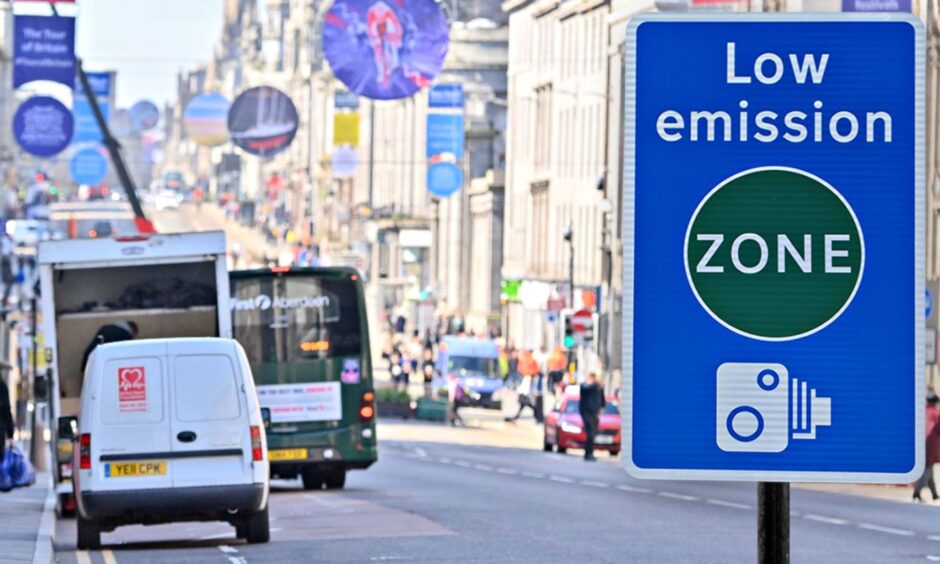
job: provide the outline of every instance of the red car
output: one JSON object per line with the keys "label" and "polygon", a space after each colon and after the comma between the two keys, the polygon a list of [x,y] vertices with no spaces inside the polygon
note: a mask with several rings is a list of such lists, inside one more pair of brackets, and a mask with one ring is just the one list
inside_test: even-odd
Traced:
{"label": "red car", "polygon": [[[572,387],[556,403],[555,408],[545,416],[543,445],[544,451],[549,452],[555,449],[560,453],[565,453],[568,448],[583,449],[586,438],[581,417],[579,413],[579,397],[576,387]],[[617,398],[607,396],[605,407],[600,416],[599,428],[595,441],[595,450],[606,450],[613,456],[617,456],[621,449],[621,419]]]}

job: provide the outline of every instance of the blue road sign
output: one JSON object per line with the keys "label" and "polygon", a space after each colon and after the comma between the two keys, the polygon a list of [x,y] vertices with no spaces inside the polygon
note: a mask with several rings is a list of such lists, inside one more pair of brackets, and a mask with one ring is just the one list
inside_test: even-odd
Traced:
{"label": "blue road sign", "polygon": [[35,156],[46,158],[57,155],[67,147],[72,137],[73,131],[72,113],[60,102],[52,97],[44,96],[35,96],[22,103],[13,117],[13,129],[14,137],[23,150]]}
{"label": "blue road sign", "polygon": [[[922,23],[908,15],[820,14],[689,15],[644,15],[633,19],[627,33],[625,129],[624,460],[629,473],[645,478],[908,483],[920,475],[924,461],[924,225],[924,35]],[[861,36],[871,48],[858,49]]]}
{"label": "blue road sign", "polygon": [[102,152],[102,148],[89,147],[78,151],[74,154],[70,160],[70,174],[73,181],[77,184],[83,184],[95,186],[101,183],[106,177],[108,170],[108,162]]}

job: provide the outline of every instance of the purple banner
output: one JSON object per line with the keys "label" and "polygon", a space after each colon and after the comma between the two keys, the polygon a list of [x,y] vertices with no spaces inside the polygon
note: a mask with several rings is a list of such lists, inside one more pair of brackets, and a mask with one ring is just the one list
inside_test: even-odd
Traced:
{"label": "purple banner", "polygon": [[235,99],[228,112],[228,129],[233,142],[248,153],[263,157],[270,157],[287,148],[295,137],[299,122],[299,116],[293,103],[287,95],[272,87],[262,86],[246,90]]}
{"label": "purple banner", "polygon": [[42,80],[58,82],[72,89],[76,76],[76,64],[74,47],[75,39],[75,19],[68,17],[56,17],[17,15],[14,18],[14,88],[33,81]]}
{"label": "purple banner", "polygon": [[428,85],[440,72],[449,47],[448,23],[438,4],[431,0],[336,0],[325,17],[323,32],[323,46],[326,57],[335,76],[353,92],[367,98],[384,100],[406,98]]}
{"label": "purple banner", "polygon": [[899,12],[912,13],[912,0],[842,0],[842,12]]}

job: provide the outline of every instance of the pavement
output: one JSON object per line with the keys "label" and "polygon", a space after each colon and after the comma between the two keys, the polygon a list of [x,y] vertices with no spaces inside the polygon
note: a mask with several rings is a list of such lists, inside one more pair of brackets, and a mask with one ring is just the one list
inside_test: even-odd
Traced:
{"label": "pavement", "polygon": [[54,511],[55,501],[51,485],[51,477],[49,473],[38,473],[36,485],[26,488],[18,488],[6,493],[0,493],[0,563],[5,564],[23,563],[44,564],[54,562],[53,545],[53,537],[55,517]]}

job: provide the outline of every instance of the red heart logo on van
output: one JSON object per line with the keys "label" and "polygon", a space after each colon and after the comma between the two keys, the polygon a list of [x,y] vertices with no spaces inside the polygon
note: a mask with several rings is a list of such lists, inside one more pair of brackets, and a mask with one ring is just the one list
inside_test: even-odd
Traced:
{"label": "red heart logo on van", "polygon": [[143,386],[144,380],[144,372],[142,368],[123,368],[119,370],[120,384],[121,388],[126,389],[135,389]]}

